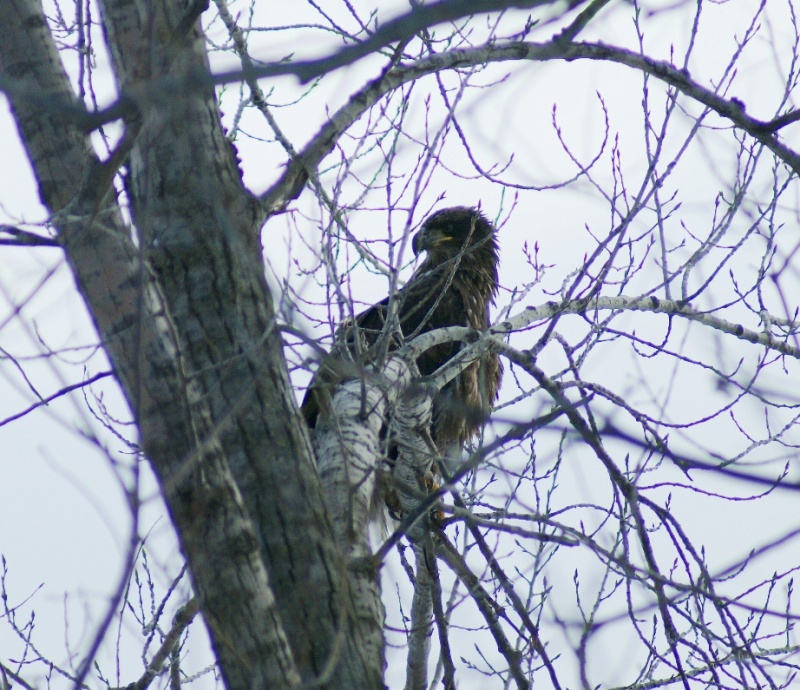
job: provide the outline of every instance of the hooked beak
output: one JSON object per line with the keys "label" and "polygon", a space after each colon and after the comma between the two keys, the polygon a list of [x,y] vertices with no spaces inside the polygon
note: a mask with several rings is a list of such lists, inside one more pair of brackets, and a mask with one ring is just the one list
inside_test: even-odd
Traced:
{"label": "hooked beak", "polygon": [[453,239],[441,229],[435,227],[431,229],[424,225],[421,230],[412,238],[412,249],[416,257],[423,251],[429,250]]}
{"label": "hooked beak", "polygon": [[415,256],[418,256],[420,253],[428,248],[428,235],[427,230],[424,226],[412,239],[412,249]]}

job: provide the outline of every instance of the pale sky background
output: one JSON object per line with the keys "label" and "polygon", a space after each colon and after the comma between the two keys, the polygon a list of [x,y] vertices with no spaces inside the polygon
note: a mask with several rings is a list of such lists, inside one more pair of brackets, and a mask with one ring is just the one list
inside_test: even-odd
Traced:
{"label": "pale sky background", "polygon": [[[86,412],[85,393],[94,409],[104,405],[113,418],[125,419],[126,411],[115,385],[106,380],[86,392],[77,391],[0,429],[0,552],[8,565],[5,583],[10,603],[19,604],[22,619],[36,610],[35,642],[44,654],[66,664],[67,651],[81,655],[118,581],[131,530],[123,486],[132,480],[131,461],[115,438]],[[476,80],[485,84],[510,74],[501,85],[471,93],[458,112],[476,153],[486,167],[515,156],[506,177],[522,184],[547,187],[569,179],[576,172],[559,143],[553,125],[554,112],[565,140],[583,162],[592,159],[604,139],[604,105],[608,112],[610,142],[617,138],[628,185],[638,186],[644,169],[641,75],[623,66],[586,61],[500,64],[484,71]],[[44,397],[81,378],[84,365],[90,374],[108,369],[102,354],[91,349],[96,338],[59,250],[0,247],[0,348],[21,359],[27,379],[9,361],[0,361],[0,420],[16,414],[36,401],[32,388]],[[506,290],[531,277],[523,257],[523,245],[538,242],[541,261],[553,267],[519,307],[546,301],[580,263],[587,246],[586,227],[603,236],[610,224],[607,204],[586,181],[560,190],[521,191],[517,200],[484,180],[460,180],[439,170],[424,195],[421,209],[446,190],[439,207],[480,202],[488,214],[505,222],[501,232],[501,280]],[[720,571],[763,542],[800,528],[795,493],[780,490],[762,501],[711,501],[701,489],[751,496],[753,488],[716,477],[695,476],[692,491],[675,491],[672,506],[697,543],[705,544],[711,572]],[[728,190],[735,153],[730,137],[708,129],[687,151],[676,174],[684,224],[700,233],[712,218],[715,193]],[[749,48],[728,95],[739,97],[755,117],[770,117],[781,88],[774,61],[793,39],[785,3],[773,1],[761,34]],[[621,356],[589,367],[594,378],[637,400],[649,399],[637,383],[643,375],[654,390],[675,386],[671,407],[692,420],[714,405],[715,381]],[[288,137],[299,148],[347,97],[380,69],[382,61],[368,59],[326,77],[302,102],[273,111]],[[0,222],[37,224],[45,219],[34,181],[5,102],[0,97]],[[704,85],[719,76],[757,3],[740,0],[706,4],[697,50],[690,64],[691,76]],[[262,237],[269,256],[272,285],[288,277],[304,297],[321,299],[323,290],[298,275],[290,260],[311,261],[296,233],[313,247],[319,242],[320,226],[299,216],[269,220]],[[142,466],[140,535],[146,535],[150,571],[163,592],[183,564],[149,468]],[[693,17],[691,7],[663,12],[646,23],[646,54],[661,59],[683,54]],[[249,188],[259,193],[275,180],[286,157],[277,146],[240,136],[237,142]],[[297,31],[271,45],[272,33],[250,35],[250,55],[266,60],[294,52],[296,57],[319,56],[338,45],[337,40]],[[115,684],[114,650],[118,634],[122,641],[122,684],[134,681],[141,672],[136,628],[130,620],[118,631],[115,622],[99,658],[104,673]],[[551,614],[574,620],[573,571],[579,567],[587,587],[597,575],[587,555],[568,553],[551,567],[563,577],[564,588],[554,587]],[[626,636],[633,633],[623,623],[591,647],[608,683],[627,681]],[[628,3],[612,3],[582,39],[636,47]],[[576,503],[595,501],[603,481],[596,463],[577,455],[561,476]],[[385,238],[388,218],[379,192],[366,203],[374,209],[349,214],[349,230],[359,238]],[[750,576],[754,580],[800,565],[797,540],[754,561]],[[706,449],[735,454],[742,444],[726,432],[726,419],[710,422],[700,437]],[[350,287],[356,299],[371,303],[386,294],[386,279],[358,269]],[[276,88],[270,100],[291,103],[308,89],[290,77],[262,83],[263,89]],[[687,349],[712,360],[720,341],[695,327],[687,332]],[[207,662],[201,624],[192,627],[186,671],[199,671]],[[19,658],[21,643],[0,619],[0,659]],[[419,138],[426,133],[422,99],[415,94],[410,103],[409,130]],[[402,687],[404,651],[389,649],[388,684]],[[640,333],[664,331],[663,317],[632,315]],[[394,582],[405,581],[394,558],[386,565],[386,601],[394,597]],[[252,112],[242,122],[245,133],[267,138],[266,123]],[[507,420],[545,409],[549,401],[536,399],[508,411]],[[569,635],[548,640],[550,655],[572,655]],[[772,374],[775,386],[796,387],[798,368],[792,361],[785,375]],[[43,349],[77,348],[55,360],[24,360]],[[784,222],[797,221],[797,181],[787,199]],[[311,218],[319,217],[311,195],[306,194],[292,206]],[[235,114],[237,85],[230,86],[223,107],[228,125]],[[754,353],[725,339],[725,362]],[[385,20],[407,7],[403,2],[380,2],[379,13]],[[763,421],[755,405],[739,422],[756,430]],[[255,23],[278,25],[316,18],[268,16]],[[396,153],[400,170],[417,152],[412,144]],[[537,443],[545,459],[557,438],[543,433]],[[787,144],[800,147],[800,125],[784,132]],[[683,479],[679,471],[667,467],[657,478],[664,483]],[[473,656],[473,638],[466,634],[464,646],[454,656]],[[397,212],[392,219],[395,234],[401,230],[407,216]],[[603,186],[609,181],[609,165],[603,164],[596,173]],[[662,104],[662,87],[652,80],[653,103]],[[448,162],[471,172],[462,155]],[[476,674],[461,687],[484,687]],[[29,680],[44,688],[38,668]],[[667,149],[681,145],[678,128]],[[497,653],[490,640],[482,649],[489,656]],[[546,356],[539,363],[546,369],[557,364]],[[210,676],[192,687],[213,687]],[[211,27],[211,38],[221,37],[222,26]],[[218,70],[231,65],[229,58],[214,63]],[[100,99],[113,98],[108,81]],[[359,191],[351,186],[344,195],[353,199]],[[751,260],[759,258],[737,256],[734,265]],[[549,30],[531,37],[544,41]]]}

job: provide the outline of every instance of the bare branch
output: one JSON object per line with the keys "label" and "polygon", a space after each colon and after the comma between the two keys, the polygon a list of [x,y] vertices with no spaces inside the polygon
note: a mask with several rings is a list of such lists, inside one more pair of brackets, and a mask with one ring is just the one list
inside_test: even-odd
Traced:
{"label": "bare branch", "polygon": [[44,237],[20,228],[8,225],[0,225],[0,233],[11,235],[13,239],[0,238],[0,245],[13,246],[39,246],[56,247],[60,246],[57,240],[52,238]]}
{"label": "bare branch", "polygon": [[179,609],[174,616],[172,627],[168,632],[159,648],[151,660],[143,675],[135,682],[125,686],[125,690],[146,690],[152,682],[156,678],[163,672],[165,664],[169,661],[179,644],[181,636],[191,623],[199,611],[199,607],[196,597],[192,599]]}
{"label": "bare branch", "polygon": [[500,651],[508,663],[511,675],[517,687],[523,689],[532,687],[520,666],[520,654],[510,643],[499,621],[501,611],[499,606],[489,595],[458,552],[443,534],[438,534],[437,554],[453,571],[466,586],[467,590],[490,629]]}
{"label": "bare branch", "polygon": [[35,410],[41,407],[46,406],[51,402],[68,394],[73,391],[89,386],[98,381],[112,376],[113,372],[107,371],[96,374],[84,381],[63,388],[53,394],[30,406],[24,410],[0,421],[0,427],[23,417]]}

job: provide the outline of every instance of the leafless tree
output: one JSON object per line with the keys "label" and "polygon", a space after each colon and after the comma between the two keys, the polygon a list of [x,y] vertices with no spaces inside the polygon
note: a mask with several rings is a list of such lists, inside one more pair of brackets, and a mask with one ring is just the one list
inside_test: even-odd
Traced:
{"label": "leafless tree", "polygon": [[[16,646],[0,653],[0,687],[213,684],[234,688],[518,687],[781,688],[796,683],[798,664],[793,581],[798,559],[798,303],[798,220],[800,31],[793,1],[573,0],[297,3],[290,9],[237,1],[155,0],[0,1],[0,80],[47,214],[40,224],[3,196],[0,259],[5,267],[32,257],[24,288],[1,277],[5,309],[0,319],[4,379],[31,399],[0,420],[9,438],[21,419],[36,419],[46,437],[52,405],[71,398],[80,414],[74,430],[106,456],[126,498],[130,524],[120,580],[88,637],[62,661],[39,649],[32,611],[40,602],[9,584],[15,563],[3,561],[1,624]],[[400,287],[410,274],[410,238],[431,210],[455,204],[480,206],[500,230],[502,290],[489,332],[448,328],[417,337],[340,383],[334,402],[338,422],[312,438],[297,403],[341,323]],[[431,449],[424,430],[430,395],[490,349],[501,356],[506,370],[501,399],[483,433],[429,493],[408,491]],[[53,343],[32,317],[34,300],[56,281],[59,291],[80,293],[94,332]],[[147,485],[152,470],[184,559],[178,572],[161,571],[148,556]],[[395,477],[402,500],[400,515],[370,518],[385,456],[387,423],[403,441]],[[101,650],[120,644],[123,627],[137,628],[142,667],[138,677],[104,670]],[[413,364],[418,352],[447,340],[464,343],[457,358],[422,382]],[[214,658],[206,672],[187,671],[187,656],[203,643],[198,620],[206,626]],[[3,458],[1,482],[11,481],[15,465]]]}

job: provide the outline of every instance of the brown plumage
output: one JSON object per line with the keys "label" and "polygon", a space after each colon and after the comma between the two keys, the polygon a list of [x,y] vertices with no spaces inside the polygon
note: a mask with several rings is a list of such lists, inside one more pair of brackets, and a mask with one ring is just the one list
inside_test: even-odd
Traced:
{"label": "brown plumage", "polygon": [[[483,331],[489,327],[489,307],[494,301],[498,287],[498,249],[495,229],[479,210],[456,206],[436,212],[427,219],[413,239],[414,254],[427,251],[427,256],[407,284],[394,295],[402,340],[409,341],[421,333],[448,326],[464,326]],[[502,373],[500,362],[494,353],[489,353],[472,363],[438,392],[433,401],[431,435],[441,454],[457,453],[480,428],[491,410],[497,397]],[[357,350],[361,360],[370,359],[385,345],[384,351],[396,349],[399,339],[385,328],[389,310],[389,297],[355,317],[355,329],[351,320],[340,327],[337,337],[350,352],[337,345],[320,369],[303,402],[302,411],[310,427],[314,428],[321,409],[326,409],[334,384],[359,370],[350,354]],[[421,375],[430,375],[451,359],[464,345],[458,341],[435,346],[416,359]],[[357,331],[359,337],[357,349],[355,337]]]}

